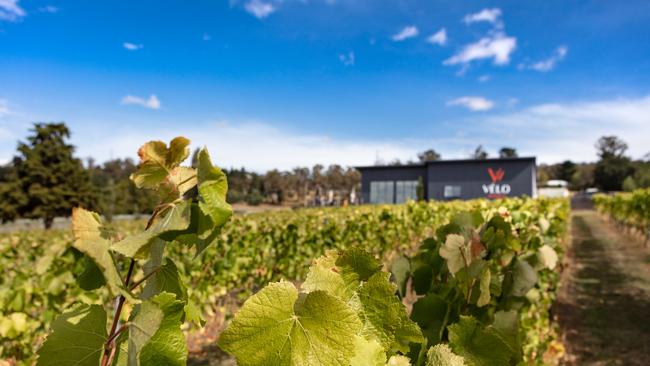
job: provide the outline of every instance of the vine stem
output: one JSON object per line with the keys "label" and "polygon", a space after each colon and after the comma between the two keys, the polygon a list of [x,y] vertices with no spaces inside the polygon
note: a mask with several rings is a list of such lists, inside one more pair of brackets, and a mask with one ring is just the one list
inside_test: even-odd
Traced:
{"label": "vine stem", "polygon": [[[120,332],[124,330],[124,326],[117,330],[120,320],[120,318],[124,303],[126,299],[123,295],[119,295],[117,299],[117,305],[115,309],[114,315],[107,341],[106,341],[100,366],[109,366],[112,362],[115,355],[116,348],[114,342]],[[126,289],[130,289],[130,283],[135,265],[135,260],[131,257],[129,268],[124,283]],[[145,232],[152,225],[155,218],[164,206],[162,208],[159,204],[154,210],[145,227]],[[154,270],[147,276],[144,277],[142,281],[155,272]]]}
{"label": "vine stem", "polygon": [[[111,362],[114,355],[114,340],[116,337],[115,333],[117,329],[121,313],[125,300],[124,295],[118,296],[118,302],[114,314],[113,320],[109,334],[109,336],[104,348],[104,351],[102,359],[101,366],[108,366]],[[125,287],[128,288],[135,264],[135,260],[131,259],[128,272],[125,281]]]}
{"label": "vine stem", "polygon": [[131,291],[138,287],[141,284],[149,278],[154,274],[159,271],[161,267],[157,267],[147,274],[141,279],[133,283],[129,288]]}

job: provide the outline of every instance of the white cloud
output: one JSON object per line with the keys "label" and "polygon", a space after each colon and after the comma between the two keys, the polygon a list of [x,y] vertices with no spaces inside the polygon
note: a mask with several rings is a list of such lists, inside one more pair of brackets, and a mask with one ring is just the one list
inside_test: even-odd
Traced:
{"label": "white cloud", "polygon": [[265,2],[261,0],[252,0],[247,2],[244,7],[246,11],[254,16],[259,19],[262,19],[267,17],[278,9],[270,2]]}
{"label": "white cloud", "polygon": [[462,64],[466,65],[476,60],[487,59],[492,59],[495,65],[504,65],[510,63],[510,55],[516,48],[517,41],[515,37],[511,37],[501,32],[496,32],[481,39],[477,42],[466,45],[461,51],[442,63],[446,65],[453,65]]}
{"label": "white cloud", "polygon": [[135,51],[143,48],[144,46],[141,44],[136,44],[128,42],[124,42],[123,45],[124,48],[131,51]]}
{"label": "white cloud", "polygon": [[465,96],[446,102],[447,106],[461,106],[466,108],[472,111],[486,111],[492,109],[494,106],[494,102],[482,97],[474,96]]}
{"label": "white cloud", "polygon": [[38,10],[39,12],[44,13],[49,13],[53,14],[58,13],[59,9],[58,7],[50,5],[42,7],[41,6]]}
{"label": "white cloud", "polygon": [[393,41],[397,41],[397,42],[406,40],[407,39],[415,37],[419,34],[419,32],[416,26],[406,26],[399,32],[395,34],[391,37]]}
{"label": "white cloud", "polygon": [[463,20],[468,25],[473,23],[480,22],[487,22],[492,24],[500,28],[504,25],[502,23],[500,20],[502,13],[500,9],[498,8],[486,9],[488,8],[480,10],[482,11],[473,14],[469,14],[464,17]]}
{"label": "white cloud", "polygon": [[541,72],[545,72],[550,71],[555,67],[557,63],[565,58],[568,52],[568,47],[564,46],[559,46],[555,51],[553,55],[547,59],[539,61],[528,66],[528,68]]}
{"label": "white cloud", "polygon": [[512,97],[510,98],[509,98],[506,104],[507,106],[512,108],[512,107],[516,106],[519,102],[519,99],[517,98]]}
{"label": "white cloud", "polygon": [[490,75],[484,74],[485,75],[481,75],[478,79],[479,82],[483,83],[489,81],[491,79]]}
{"label": "white cloud", "polygon": [[650,95],[638,98],[622,98],[607,100],[566,103],[555,103],[536,105],[520,111],[475,120],[476,128],[480,127],[482,134],[491,133],[498,142],[523,148],[527,154],[538,155],[538,161],[551,163],[570,159],[574,161],[592,161],[596,159],[594,144],[602,135],[617,135],[630,145],[629,154],[638,159],[648,152],[648,136],[650,136]]}
{"label": "white cloud", "polygon": [[346,66],[353,66],[355,63],[355,56],[354,52],[351,51],[347,54],[339,54],[338,56],[340,61]]}
{"label": "white cloud", "polygon": [[131,95],[127,95],[122,98],[121,103],[124,105],[138,105],[147,108],[156,110],[161,108],[161,103],[157,96],[152,94],[146,99],[136,96]]}
{"label": "white cloud", "polygon": [[0,99],[0,117],[3,117],[10,114],[9,105],[7,100],[5,99]]}
{"label": "white cloud", "polygon": [[[311,166],[316,163],[327,164],[337,163],[345,166],[373,164],[377,158],[386,161],[415,159],[417,152],[433,147],[447,159],[464,157],[481,142],[490,151],[495,151],[504,146],[514,146],[521,156],[537,156],[538,162],[552,163],[570,159],[574,161],[593,161],[597,159],[594,144],[599,137],[605,135],[617,135],[630,145],[629,155],[638,159],[648,152],[648,137],[650,133],[650,96],[564,103],[542,104],[518,110],[505,110],[501,113],[476,114],[442,122],[434,135],[418,135],[414,137],[397,137],[382,139],[361,138],[353,135],[348,138],[333,137],[326,134],[307,134],[256,121],[206,122],[183,119],[175,123],[169,121],[154,130],[138,116],[136,120],[125,120],[118,124],[113,120],[67,120],[73,133],[71,143],[77,146],[77,157],[93,156],[99,163],[115,157],[136,157],[136,151],[143,142],[155,139],[168,140],[181,134],[191,139],[193,147],[207,145],[216,164],[225,167],[244,167],[260,171],[276,168],[290,169],[296,166]],[[27,137],[32,120],[39,120],[38,116],[21,117],[11,110],[12,105],[0,104],[11,113],[3,120],[0,114],[0,163],[6,163],[15,152],[16,141]]]}
{"label": "white cloud", "polygon": [[312,166],[316,164],[339,164],[343,166],[372,165],[377,158],[387,161],[397,158],[403,161],[416,158],[418,152],[426,146],[409,140],[357,140],[335,139],[325,134],[306,134],[288,131],[265,123],[255,122],[234,123],[222,121],[195,124],[176,124],[181,127],[158,128],[153,135],[151,131],[134,130],[134,126],[120,128],[112,127],[110,133],[100,134],[95,130],[93,135],[102,137],[90,139],[83,138],[80,131],[73,135],[72,143],[77,146],[77,155],[81,157],[92,156],[101,162],[109,159],[112,152],[118,152],[118,156],[137,158],[136,151],[142,143],[153,139],[167,141],[176,136],[183,135],[192,140],[192,147],[207,146],[214,163],[222,167],[244,167],[260,172],[275,169],[287,170],[299,166]]}
{"label": "white cloud", "polygon": [[26,12],[18,4],[19,0],[0,0],[0,20],[12,21],[16,21],[25,16]]}
{"label": "white cloud", "polygon": [[427,38],[427,42],[432,43],[430,44],[435,44],[443,46],[447,43],[447,33],[445,28],[441,28],[439,31],[433,34]]}

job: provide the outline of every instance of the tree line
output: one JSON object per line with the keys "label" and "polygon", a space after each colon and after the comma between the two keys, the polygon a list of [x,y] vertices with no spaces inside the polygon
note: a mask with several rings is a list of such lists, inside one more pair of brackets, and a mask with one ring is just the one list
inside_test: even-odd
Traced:
{"label": "tree line", "polygon": [[[16,154],[10,163],[0,168],[0,221],[5,222],[19,218],[42,219],[46,227],[50,227],[55,217],[68,216],[72,207],[81,206],[104,213],[110,220],[114,215],[150,213],[158,202],[153,192],[136,188],[128,177],[137,170],[137,164],[131,159],[113,159],[98,165],[90,158],[85,163],[75,156],[75,147],[69,143],[70,131],[64,123],[35,123],[26,140],[18,143]],[[361,175],[355,169],[334,164],[329,166],[298,167],[288,171],[274,169],[262,174],[241,168],[224,169],[229,181],[228,202],[254,205],[264,203],[297,206],[343,205],[358,202]],[[575,163],[569,160],[558,164],[538,166],[538,181],[540,185],[551,179],[566,180],[574,190],[597,187],[605,191],[633,190],[650,186],[650,155],[642,160],[634,160],[625,154],[629,145],[615,136],[603,136],[596,144],[599,160],[594,163]],[[441,155],[432,148],[418,154],[419,162],[441,160]],[[499,150],[499,158],[510,158],[518,156],[516,148],[504,147]],[[480,144],[471,155],[471,159],[487,159],[489,154]],[[191,163],[196,165],[196,152]],[[396,159],[392,165],[402,165]]]}
{"label": "tree line", "polygon": [[[413,164],[441,160],[442,155],[433,149],[428,149],[417,154],[418,161],[409,160],[404,163],[398,159],[394,159],[387,164],[381,160],[376,160],[375,165],[391,165],[396,166]],[[489,158],[489,154],[482,145],[478,145],[474,151],[467,157],[470,159],[482,160]],[[514,158],[518,157],[518,153],[515,148],[506,146],[501,148],[498,152],[498,158]]]}
{"label": "tree line", "polygon": [[[5,222],[19,218],[42,219],[46,227],[50,227],[55,217],[68,216],[73,207],[82,206],[91,210],[102,212],[110,219],[115,215],[150,213],[158,202],[152,191],[137,189],[128,177],[137,170],[137,165],[131,158],[110,160],[98,165],[92,158],[85,162],[75,156],[75,147],[69,143],[70,129],[63,123],[35,123],[26,140],[18,143],[16,154],[8,164],[0,167],[0,221]],[[229,181],[228,202],[233,203],[241,202],[253,205],[264,203],[300,206],[344,204],[354,197],[360,183],[360,175],[355,169],[338,165],[316,165],[311,168],[301,167],[289,171],[271,170],[263,174],[236,168],[224,169]],[[191,162],[196,165],[196,151]]]}
{"label": "tree line", "polygon": [[538,167],[538,182],[543,185],[547,180],[556,179],[567,181],[571,190],[583,190],[587,188],[594,187],[604,191],[630,191],[640,188],[650,187],[650,153],[645,155],[642,159],[635,160],[626,154],[629,144],[616,136],[602,136],[595,144],[598,158],[596,162],[579,163],[568,160],[557,164],[547,165],[543,164]]}

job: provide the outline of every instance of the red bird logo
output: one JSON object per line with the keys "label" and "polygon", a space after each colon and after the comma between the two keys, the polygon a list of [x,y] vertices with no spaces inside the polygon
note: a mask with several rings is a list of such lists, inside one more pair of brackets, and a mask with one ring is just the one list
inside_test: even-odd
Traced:
{"label": "red bird logo", "polygon": [[491,168],[488,168],[488,172],[490,176],[493,183],[495,183],[499,182],[504,178],[505,172],[502,168],[500,168],[495,171]]}

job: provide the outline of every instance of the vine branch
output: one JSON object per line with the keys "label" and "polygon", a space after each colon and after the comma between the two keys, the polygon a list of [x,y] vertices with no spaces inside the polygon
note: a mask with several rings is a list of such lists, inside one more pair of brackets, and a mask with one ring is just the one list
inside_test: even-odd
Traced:
{"label": "vine branch", "polygon": [[[125,329],[126,325],[124,325],[118,329],[120,318],[124,303],[126,299],[123,295],[119,295],[117,299],[117,304],[115,311],[108,338],[105,344],[104,350],[100,366],[108,366],[112,363],[115,353],[116,348],[114,342],[118,335]],[[131,258],[128,271],[124,283],[125,288],[131,290],[130,282],[132,277],[135,265],[135,260]],[[164,206],[160,205],[155,208],[146,225],[145,231],[150,228],[158,214]],[[137,282],[135,288],[155,272],[157,271],[155,269],[141,280]]]}

